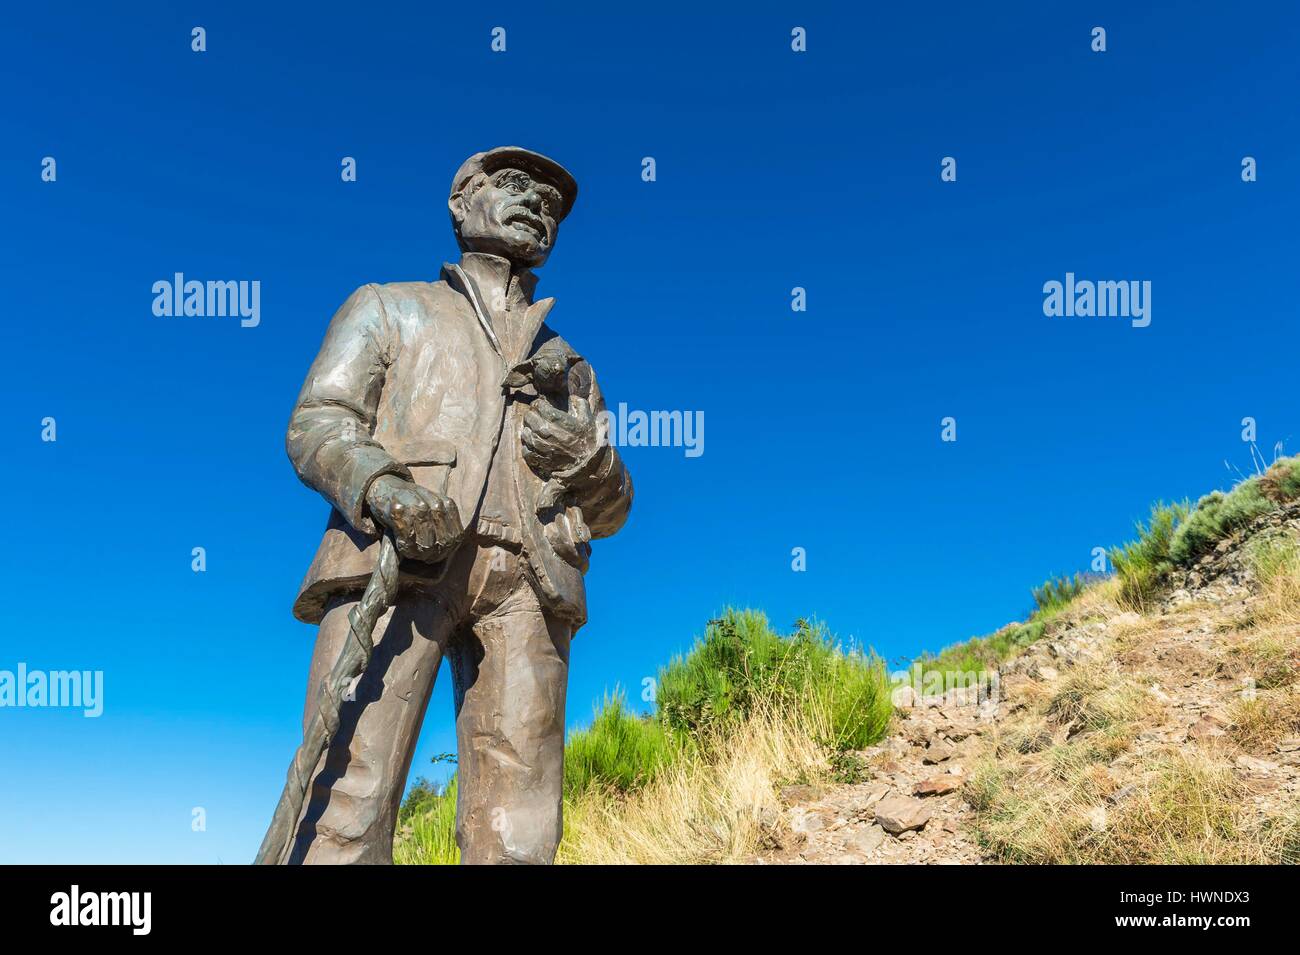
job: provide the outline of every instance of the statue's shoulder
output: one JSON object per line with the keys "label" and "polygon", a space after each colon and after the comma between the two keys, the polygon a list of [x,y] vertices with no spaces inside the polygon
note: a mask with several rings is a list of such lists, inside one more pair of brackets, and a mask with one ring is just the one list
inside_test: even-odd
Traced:
{"label": "statue's shoulder", "polygon": [[402,296],[437,294],[443,294],[452,291],[449,285],[444,281],[440,279],[432,281],[402,281],[383,283],[369,283],[367,287],[374,288],[377,292],[391,295]]}
{"label": "statue's shoulder", "polygon": [[434,281],[404,281],[384,283],[372,283],[368,285],[388,310],[396,310],[404,314],[436,312],[454,301],[458,294],[443,280]]}

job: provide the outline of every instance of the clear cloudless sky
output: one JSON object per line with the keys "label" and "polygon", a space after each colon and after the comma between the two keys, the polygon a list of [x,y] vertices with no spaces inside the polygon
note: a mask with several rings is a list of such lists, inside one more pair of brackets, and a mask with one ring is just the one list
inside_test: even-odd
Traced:
{"label": "clear cloudless sky", "polygon": [[[296,743],[314,629],[292,619],[289,606],[325,522],[327,505],[298,482],[282,450],[287,415],[333,311],[360,283],[431,279],[456,251],[444,202],[453,170],[473,150],[520,143],[564,161],[582,187],[538,290],[558,298],[550,322],[591,360],[612,405],[705,413],[705,450],[625,448],[638,493],[627,527],[593,549],[589,623],[573,645],[568,724],[581,726],[605,691],[624,686],[639,709],[641,684],[727,605],[761,607],[781,629],[807,615],[895,660],[989,631],[1027,611],[1030,587],[1050,574],[1088,569],[1092,548],[1122,541],[1153,500],[1197,496],[1251,467],[1241,419],[1257,420],[1260,447],[1300,450],[1297,399],[1297,13],[1292,3],[737,4],[637,4],[619,12],[566,3],[164,3],[16,5],[0,37],[4,143],[0,158],[5,283],[0,668],[103,670],[106,711],[0,709],[0,861],[246,862],[253,858]],[[1151,323],[1043,316],[1043,284],[1066,275],[1152,282]],[[198,280],[259,280],[262,320],[154,317],[152,285],[179,272]],[[449,679],[436,688],[411,775],[439,774],[430,757],[455,748]],[[957,158],[958,181],[940,182],[942,157]],[[192,27],[206,27],[208,52],[190,51]],[[1258,182],[1241,181],[1242,157],[1258,159]],[[1092,27],[1107,28],[1107,52],[1090,51]],[[340,181],[344,156],[356,157],[358,182]],[[807,53],[790,50],[794,26],[807,28]],[[191,548],[206,548],[207,572],[191,572]],[[957,441],[939,440],[943,417],[957,419]],[[40,181],[45,156],[57,159],[57,182]],[[44,417],[57,419],[57,442],[40,440]],[[807,312],[791,311],[793,287],[806,288]],[[489,49],[495,26],[506,28],[507,52]],[[791,570],[792,548],[806,548],[807,571]],[[656,159],[657,181],[641,180],[643,157]]]}

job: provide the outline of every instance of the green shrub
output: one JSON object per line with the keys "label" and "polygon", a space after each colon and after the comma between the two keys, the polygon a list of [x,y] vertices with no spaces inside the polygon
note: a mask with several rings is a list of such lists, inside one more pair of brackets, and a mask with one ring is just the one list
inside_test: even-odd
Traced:
{"label": "green shrub", "polygon": [[432,806],[441,798],[446,787],[441,787],[424,777],[420,777],[411,787],[407,793],[400,807],[398,817],[399,825],[407,821],[412,817],[425,811]]}
{"label": "green shrub", "polygon": [[1276,461],[1259,480],[1260,491],[1264,496],[1277,503],[1283,503],[1300,498],[1300,455]]}
{"label": "green shrub", "polygon": [[1217,491],[1202,497],[1190,514],[1180,523],[1171,542],[1169,556],[1173,563],[1185,567],[1212,550],[1218,542],[1263,514],[1276,508],[1277,504],[1261,492],[1259,478],[1250,478],[1238,485],[1227,494]]}
{"label": "green shrub", "polygon": [[774,632],[761,612],[729,610],[721,619],[710,622],[703,637],[687,655],[677,657],[659,672],[657,687],[658,716],[673,732],[694,738],[741,724],[760,702],[780,707],[797,706],[816,708],[828,716],[835,748],[862,748],[882,738],[892,713],[889,680],[882,660],[856,649],[844,650],[836,645],[823,626],[799,620],[794,633],[786,638]]}
{"label": "green shrub", "polygon": [[596,785],[626,791],[651,780],[661,768],[672,760],[683,743],[672,738],[661,721],[627,712],[623,692],[617,691],[605,698],[590,726],[572,733],[565,747],[565,792],[574,795]]}
{"label": "green shrub", "polygon": [[1092,581],[1081,574],[1077,573],[1071,576],[1062,576],[1049,579],[1039,586],[1031,589],[1035,607],[1032,619],[1050,619],[1058,614],[1083,593]]}
{"label": "green shrub", "polygon": [[1152,506],[1150,521],[1145,525],[1140,521],[1136,523],[1137,539],[1110,551],[1109,557],[1120,579],[1120,600],[1134,608],[1142,611],[1157,597],[1172,566],[1170,551],[1177,527],[1186,517],[1190,509],[1186,501],[1167,505],[1160,502]]}

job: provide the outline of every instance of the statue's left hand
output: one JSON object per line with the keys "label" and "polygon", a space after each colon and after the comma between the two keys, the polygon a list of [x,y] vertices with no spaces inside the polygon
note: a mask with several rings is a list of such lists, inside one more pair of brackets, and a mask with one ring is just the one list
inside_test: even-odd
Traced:
{"label": "statue's left hand", "polygon": [[579,398],[571,399],[572,413],[566,413],[540,402],[525,414],[522,432],[523,456],[533,470],[545,476],[575,468],[587,462],[599,449],[599,438],[595,420],[586,401]]}

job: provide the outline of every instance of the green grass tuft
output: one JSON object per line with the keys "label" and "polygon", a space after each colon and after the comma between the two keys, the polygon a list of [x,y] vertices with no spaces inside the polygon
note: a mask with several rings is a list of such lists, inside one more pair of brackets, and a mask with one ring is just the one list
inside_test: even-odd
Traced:
{"label": "green grass tuft", "polygon": [[1186,501],[1167,505],[1160,501],[1152,506],[1150,521],[1145,525],[1140,521],[1136,523],[1137,539],[1110,551],[1109,557],[1121,581],[1120,600],[1138,611],[1146,609],[1157,598],[1172,567],[1171,550],[1177,527],[1191,509]]}
{"label": "green grass tuft", "polygon": [[454,865],[459,863],[460,853],[455,837],[455,823],[457,792],[457,782],[454,775],[445,787],[440,787],[422,778],[411,788],[399,811],[397,837],[394,842],[394,862],[398,864],[421,865]]}
{"label": "green grass tuft", "polygon": [[1043,637],[1046,631],[1045,622],[1032,619],[1028,622],[1010,624],[989,635],[973,638],[965,642],[949,646],[936,655],[925,654],[918,658],[924,680],[926,674],[937,671],[943,674],[980,674],[996,669],[1000,664]]}
{"label": "green grass tuft", "polygon": [[1090,581],[1081,574],[1077,573],[1071,576],[1063,576],[1050,579],[1031,590],[1035,605],[1034,617],[1040,618],[1055,616],[1071,604],[1089,585]]}

